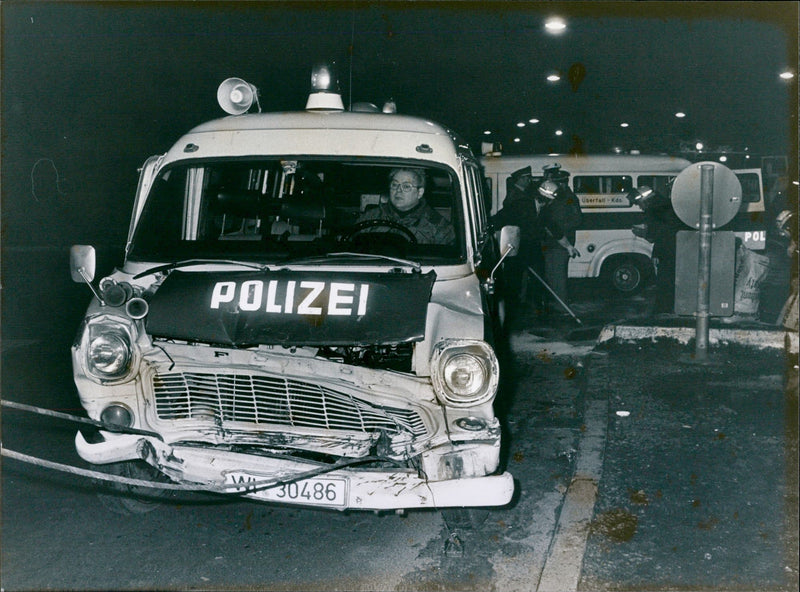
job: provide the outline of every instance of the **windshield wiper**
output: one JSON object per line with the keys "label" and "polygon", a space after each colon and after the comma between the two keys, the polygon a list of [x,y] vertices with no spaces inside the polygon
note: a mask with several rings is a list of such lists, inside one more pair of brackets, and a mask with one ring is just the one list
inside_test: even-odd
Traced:
{"label": "windshield wiper", "polygon": [[285,261],[281,261],[282,265],[304,264],[324,262],[331,259],[344,258],[369,259],[373,259],[393,262],[405,266],[410,267],[416,272],[421,272],[421,264],[415,261],[378,254],[370,253],[348,252],[334,252],[323,255],[307,257]]}
{"label": "windshield wiper", "polygon": [[148,269],[134,276],[133,279],[137,279],[152,274],[169,271],[179,268],[201,265],[216,264],[221,264],[236,265],[249,268],[256,269],[260,271],[269,271],[270,267],[266,265],[233,260],[207,259],[188,259],[161,265]]}

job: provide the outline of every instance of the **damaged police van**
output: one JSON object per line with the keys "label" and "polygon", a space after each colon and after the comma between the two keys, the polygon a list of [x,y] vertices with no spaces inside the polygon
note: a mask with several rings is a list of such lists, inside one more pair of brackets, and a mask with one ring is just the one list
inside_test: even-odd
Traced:
{"label": "damaged police van", "polygon": [[274,502],[340,509],[474,508],[505,505],[512,499],[513,479],[499,464],[501,428],[493,408],[500,372],[494,344],[502,328],[501,262],[518,248],[518,228],[500,228],[500,243],[488,221],[480,165],[467,146],[441,125],[361,102],[346,110],[325,66],[312,73],[312,89],[305,112],[261,113],[256,87],[240,79],[227,79],[218,90],[218,102],[230,115],[192,128],[165,154],[148,159],[141,170],[123,264],[94,286],[95,252],[91,246],[73,246],[71,258],[72,279],[88,283],[95,293],[72,348],[75,383],[84,409],[102,427],[92,434],[76,433],[76,447],[80,457],[117,475],[162,481]]}

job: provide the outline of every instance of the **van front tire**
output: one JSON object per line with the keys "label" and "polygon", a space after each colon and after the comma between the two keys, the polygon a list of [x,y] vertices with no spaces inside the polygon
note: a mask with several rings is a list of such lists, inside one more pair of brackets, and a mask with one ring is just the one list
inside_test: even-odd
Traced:
{"label": "van front tire", "polygon": [[632,295],[641,291],[652,276],[652,262],[644,256],[619,256],[611,258],[602,266],[601,280],[606,287],[610,288],[613,292],[624,295]]}
{"label": "van front tire", "polygon": [[[104,507],[114,513],[124,515],[136,515],[148,513],[158,508],[173,495],[173,491],[168,490],[134,486],[122,483],[101,481],[97,480],[99,489],[97,496]],[[171,482],[168,478],[143,461],[127,461],[104,465],[104,472],[112,475],[136,479],[166,483]]]}

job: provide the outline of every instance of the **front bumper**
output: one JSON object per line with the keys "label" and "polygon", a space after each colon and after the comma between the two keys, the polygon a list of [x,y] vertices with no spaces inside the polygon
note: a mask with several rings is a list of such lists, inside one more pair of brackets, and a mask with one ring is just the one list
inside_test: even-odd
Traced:
{"label": "front bumper", "polygon": [[[199,490],[213,490],[222,493],[248,497],[264,501],[337,509],[380,510],[427,508],[501,506],[510,502],[514,491],[513,477],[508,473],[493,475],[431,481],[408,469],[338,469],[313,477],[292,482],[298,476],[324,467],[314,462],[249,454],[205,447],[166,444],[156,439],[134,435],[105,434],[105,441],[90,444],[79,431],[76,436],[76,449],[83,459],[96,465],[127,460],[144,459],[178,483],[196,485]],[[260,483],[280,481],[279,485],[261,488]],[[471,444],[465,452],[475,451],[480,445]]]}

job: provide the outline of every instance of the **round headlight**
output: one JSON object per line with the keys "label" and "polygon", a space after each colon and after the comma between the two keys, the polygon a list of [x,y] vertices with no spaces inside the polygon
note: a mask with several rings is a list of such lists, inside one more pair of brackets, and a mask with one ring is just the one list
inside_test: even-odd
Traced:
{"label": "round headlight", "polygon": [[124,427],[132,427],[134,422],[132,413],[126,406],[116,403],[108,406],[102,411],[100,418],[101,421],[107,424],[116,425]]}
{"label": "round headlight", "polygon": [[487,370],[482,360],[468,353],[461,353],[448,359],[443,368],[443,378],[448,389],[457,397],[470,398],[480,391],[485,386],[487,379]]}
{"label": "round headlight", "polygon": [[91,373],[99,376],[111,378],[118,377],[127,372],[131,359],[131,351],[129,343],[126,337],[118,333],[102,333],[90,341],[87,353],[87,359]]}
{"label": "round headlight", "polygon": [[496,394],[499,378],[499,366],[493,350],[486,342],[466,339],[444,339],[435,345],[431,360],[431,378],[435,393],[444,404],[459,407],[477,406],[491,400]]}

